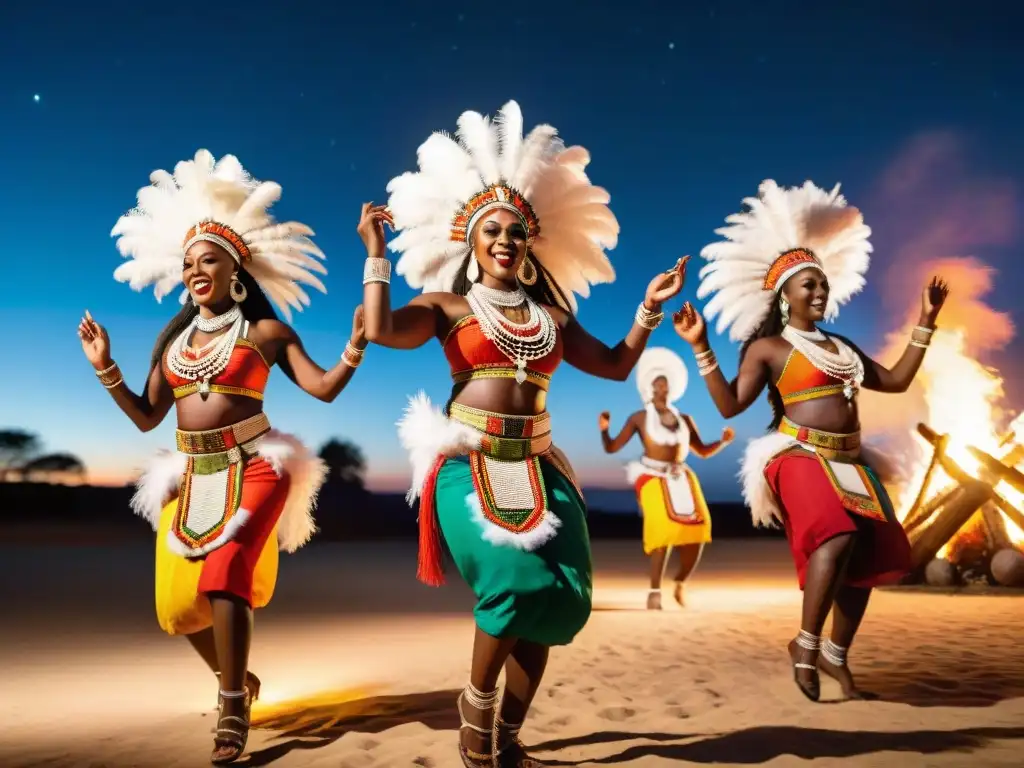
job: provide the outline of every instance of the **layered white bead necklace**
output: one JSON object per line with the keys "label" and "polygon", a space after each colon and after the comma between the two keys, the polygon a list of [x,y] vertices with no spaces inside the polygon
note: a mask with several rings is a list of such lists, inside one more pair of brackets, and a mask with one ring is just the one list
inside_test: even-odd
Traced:
{"label": "layered white bead necklace", "polygon": [[[167,360],[171,372],[183,379],[191,381],[199,381],[199,393],[204,395],[209,393],[209,380],[220,374],[226,367],[231,357],[236,341],[240,337],[244,324],[244,318],[237,303],[228,311],[221,315],[207,319],[197,314],[192,321],[170,345]],[[198,350],[192,350],[187,343],[196,329],[205,333],[213,333],[230,326],[228,331],[211,340]],[[192,355],[185,356],[185,349],[191,349]]]}
{"label": "layered white bead necklace", "polygon": [[[845,344],[835,337],[828,337],[816,328],[813,332],[800,331],[787,324],[781,334],[792,346],[803,354],[812,365],[820,371],[843,382],[843,394],[848,400],[852,400],[863,381],[865,371],[863,363],[858,355]],[[820,340],[830,340],[835,344],[838,353],[834,353],[816,344]]]}
{"label": "layered white bead necklace", "polygon": [[[520,285],[515,291],[503,291],[487,287],[479,283],[474,283],[466,297],[472,311],[476,317],[484,334],[516,367],[515,379],[520,385],[526,381],[526,366],[528,362],[545,357],[553,351],[557,338],[557,329],[549,313],[527,295]],[[527,321],[521,324],[512,322],[503,314],[502,309],[517,307],[525,304],[529,312]]]}

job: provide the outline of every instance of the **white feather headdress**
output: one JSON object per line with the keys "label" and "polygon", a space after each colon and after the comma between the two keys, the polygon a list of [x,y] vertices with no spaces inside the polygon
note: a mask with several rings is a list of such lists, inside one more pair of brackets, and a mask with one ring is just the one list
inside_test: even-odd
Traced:
{"label": "white feather headdress", "polygon": [[831,288],[824,318],[829,321],[838,315],[839,307],[863,288],[872,248],[868,239],[871,233],[857,208],[848,206],[837,185],[829,192],[808,181],[801,187],[782,188],[770,179],[760,184],[758,196],[743,200],[748,210],[727,216],[728,226],[714,230],[727,239],[705,246],[700,255],[710,262],[701,269],[697,298],[715,294],[703,309],[708,320],[718,315],[717,332],[721,333],[729,326],[732,341],[746,341],[767,317],[778,292],[790,277],[808,267],[816,267],[825,274]]}
{"label": "white feather headdress", "polygon": [[310,302],[300,283],[312,286],[326,294],[325,286],[312,272],[326,273],[321,250],[308,238],[315,233],[306,225],[296,222],[277,223],[267,210],[282,196],[280,184],[253,180],[234,155],[227,155],[215,162],[210,152],[200,149],[192,160],[178,162],[172,174],[158,169],[150,175],[151,184],[137,191],[137,207],[120,217],[112,231],[120,254],[130,260],[116,268],[113,277],[139,291],[152,283],[158,302],[181,282],[183,254],[188,247],[203,239],[224,247],[254,279],[271,301],[290,319],[292,308],[300,310]]}
{"label": "white feather headdress", "polygon": [[606,190],[591,184],[584,170],[591,159],[586,149],[577,146],[566,148],[551,125],[538,125],[524,139],[522,113],[516,101],[509,101],[493,120],[470,110],[459,116],[456,138],[442,132],[433,133],[418,149],[419,172],[408,172],[390,180],[388,205],[400,234],[388,246],[401,256],[395,268],[412,287],[426,291],[450,291],[461,264],[471,249],[469,240],[475,224],[485,212],[500,206],[518,214],[527,230],[533,255],[567,297],[570,311],[576,312],[575,293],[587,298],[591,284],[613,282],[615,273],[604,251],[616,246],[620,226],[608,206],[610,197]]}
{"label": "white feather headdress", "polygon": [[653,384],[658,377],[665,377],[668,384],[668,402],[673,403],[679,400],[685,393],[688,383],[688,371],[682,359],[670,349],[662,347],[647,347],[641,355],[636,366],[636,382],[638,390],[644,403],[650,402],[653,396]]}

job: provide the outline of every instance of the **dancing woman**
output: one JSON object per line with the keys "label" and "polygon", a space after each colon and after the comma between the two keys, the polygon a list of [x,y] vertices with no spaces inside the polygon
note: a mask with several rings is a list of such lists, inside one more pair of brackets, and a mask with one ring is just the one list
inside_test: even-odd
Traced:
{"label": "dancing woman", "polygon": [[[729,226],[716,231],[727,239],[707,246],[700,254],[710,262],[703,268],[698,297],[714,294],[704,309],[709,318],[719,314],[718,333],[729,327],[732,340],[742,342],[738,378],[726,380],[710,347],[703,318],[689,302],[673,317],[678,334],[693,346],[700,372],[720,413],[728,419],[746,410],[766,387],[773,414],[769,435],[750,441],[742,465],[744,493],[756,526],[783,522],[804,596],[800,634],[788,645],[796,682],[808,699],[820,699],[819,669],[839,682],[846,698],[863,698],[847,665],[847,653],[864,615],[873,586],[898,581],[909,569],[909,544],[881,481],[885,472],[881,458],[861,443],[857,401],[859,388],[894,393],[906,391],[920,367],[948,291],[945,281],[934,279],[924,288],[918,323],[901,358],[889,369],[870,358],[846,338],[821,332],[816,324],[836,317],[839,306],[862,288],[870,254],[869,231],[857,209],[849,206],[836,187],[829,193],[809,183],[785,190],[769,180],[761,184],[758,197],[745,200],[747,210],[728,217]],[[821,642],[822,625],[832,611],[831,637]]]}
{"label": "dancing woman", "polygon": [[296,333],[278,318],[270,300],[286,315],[310,301],[298,281],[325,290],[313,271],[326,273],[308,227],[296,222],[277,224],[266,210],[281,196],[279,184],[252,180],[233,155],[215,159],[203,149],[191,160],[178,163],[172,175],[160,169],[150,176],[152,184],[138,191],[138,206],[120,219],[113,230],[121,254],[132,259],[115,270],[115,278],[139,290],[152,283],[158,300],[183,282],[183,307],[157,338],[143,392],[132,392],[112,356],[106,330],[87,312],[78,329],[86,357],[122,412],[143,432],[153,430],[175,405],[177,452],[158,456],[140,479],[132,507],[156,529],[156,605],[159,624],[169,635],[183,634],[219,679],[219,714],[212,763],[229,763],[241,757],[248,739],[250,702],[258,696],[260,680],[247,670],[254,609],[268,605],[276,582],[278,549],[293,553],[316,532],[311,512],[326,469],[296,438],[273,430],[263,410],[263,393],[275,361],[300,388],[322,401],[331,402],[351,379],[365,348],[360,310],[356,312],[351,339],[339,363],[326,372],[309,359]]}
{"label": "dancing woman", "polygon": [[634,412],[614,439],[609,434],[610,413],[605,412],[599,415],[602,444],[607,453],[618,453],[636,434],[641,439],[644,453],[640,460],[627,464],[628,481],[634,485],[640,510],[644,520],[643,543],[645,554],[650,557],[651,569],[647,609],[661,610],[661,583],[672,548],[679,549],[679,565],[675,578],[674,598],[680,606],[684,605],[683,585],[698,565],[704,545],[711,540],[711,516],[696,475],[684,461],[690,451],[701,458],[711,458],[733,440],[733,430],[726,426],[720,440],[709,445],[703,442],[691,417],[680,413],[673,404],[684,395],[688,381],[687,368],[676,354],[665,348],[647,348],[640,357],[636,371],[637,384],[645,410]]}
{"label": "dancing woman", "polygon": [[[591,563],[584,502],[567,459],[552,444],[551,421],[544,404],[552,375],[562,359],[590,375],[624,381],[663,315],[660,306],[681,288],[684,259],[651,281],[626,338],[611,348],[588,334],[575,319],[575,293],[587,296],[592,283],[612,281],[615,275],[603,250],[617,242],[618,226],[605,191],[591,185],[584,171],[590,156],[582,147],[565,148],[551,126],[538,126],[523,139],[521,111],[515,102],[507,103],[493,122],[476,112],[464,112],[458,120],[458,141],[436,132],[418,150],[420,172],[403,174],[389,183],[389,206],[364,205],[358,229],[369,252],[364,272],[366,338],[384,346],[410,350],[437,338],[449,363],[454,387],[444,413],[432,407],[424,394],[413,398],[399,430],[414,467],[410,502],[420,495],[419,578],[427,584],[442,584],[442,536],[460,573],[476,593],[476,630],[470,682],[456,702],[462,718],[459,753],[465,766],[535,766],[517,737],[546,665],[550,646],[569,644],[586,623],[591,609]],[[385,258],[384,223],[401,231],[389,246],[402,255],[396,267],[412,287],[426,291],[402,308],[392,311],[389,296],[390,262]],[[505,695],[498,705],[497,681],[505,667]]]}

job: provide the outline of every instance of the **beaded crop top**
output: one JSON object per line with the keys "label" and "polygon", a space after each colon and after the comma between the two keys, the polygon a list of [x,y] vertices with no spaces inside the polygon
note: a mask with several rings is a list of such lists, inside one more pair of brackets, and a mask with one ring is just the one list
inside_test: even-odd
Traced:
{"label": "beaded crop top", "polygon": [[823,372],[816,367],[798,350],[794,348],[790,352],[782,372],[775,384],[785,405],[842,394],[844,390],[844,381]]}
{"label": "beaded crop top", "polygon": [[[215,393],[242,396],[262,401],[270,373],[270,367],[256,344],[247,338],[248,322],[246,322],[243,332],[236,341],[227,365],[216,377],[210,380],[209,391]],[[167,365],[165,352],[163,362],[163,371],[165,378],[172,389],[175,399],[181,399],[199,391],[199,382],[184,379],[173,373]],[[190,353],[190,348],[186,347],[186,353]]]}
{"label": "beaded crop top", "polygon": [[[496,378],[515,378],[516,367],[496,345],[485,336],[476,317],[469,314],[456,323],[443,342],[443,350],[451,368],[452,381],[457,384],[477,379]],[[563,344],[560,332],[557,332],[554,348],[546,356],[530,361],[525,369],[526,380],[545,391],[549,389],[551,376],[562,360]]]}

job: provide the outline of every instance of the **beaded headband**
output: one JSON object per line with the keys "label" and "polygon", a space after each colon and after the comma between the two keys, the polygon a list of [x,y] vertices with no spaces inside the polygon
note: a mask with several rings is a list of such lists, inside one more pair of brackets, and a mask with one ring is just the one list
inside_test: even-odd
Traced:
{"label": "beaded headband", "polygon": [[485,214],[497,208],[508,210],[517,215],[526,231],[529,239],[534,239],[539,232],[539,221],[530,203],[519,191],[508,185],[494,185],[473,196],[453,217],[450,239],[455,242],[467,242],[474,227]]}
{"label": "beaded headband", "polygon": [[236,231],[224,224],[214,221],[203,221],[190,228],[186,235],[181,250],[186,251],[197,242],[205,241],[214,243],[225,249],[240,264],[251,262],[252,256],[249,246],[241,236]]}
{"label": "beaded headband", "polygon": [[820,261],[814,253],[804,248],[796,248],[787,251],[780,255],[771,265],[765,275],[763,285],[764,290],[778,291],[792,275],[809,267],[814,267],[821,270],[822,266]]}

